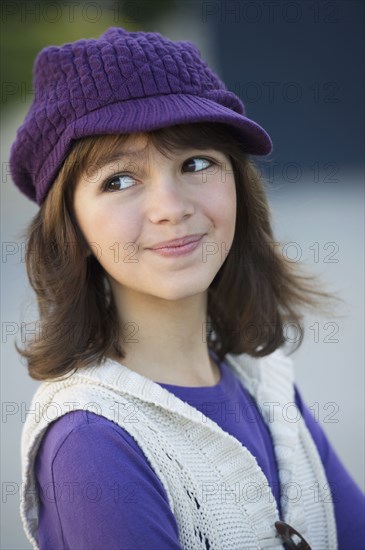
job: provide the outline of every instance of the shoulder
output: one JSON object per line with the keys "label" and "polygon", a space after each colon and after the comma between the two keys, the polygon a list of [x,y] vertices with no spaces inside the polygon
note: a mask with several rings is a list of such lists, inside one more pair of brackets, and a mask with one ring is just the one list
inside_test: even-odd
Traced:
{"label": "shoulder", "polygon": [[40,516],[40,537],[48,542],[44,547],[62,547],[66,538],[70,548],[119,548],[122,539],[124,548],[180,548],[178,541],[178,528],[169,504],[166,492],[158,477],[137,444],[129,434],[111,420],[88,411],[80,410],[65,414],[50,425],[42,440],[37,457],[35,473],[42,509]]}
{"label": "shoulder", "polygon": [[294,380],[295,382],[293,360],[289,355],[288,350],[284,345],[271,353],[264,356],[254,357],[245,353],[236,355],[236,354],[227,353],[225,357],[226,361],[246,387],[250,394],[259,400],[268,398],[268,393],[272,397],[276,396],[291,401],[294,399]]}
{"label": "shoulder", "polygon": [[103,457],[111,453],[120,452],[136,454],[144,458],[142,451],[133,438],[128,432],[112,421],[102,416],[86,410],[76,410],[65,414],[50,424],[43,437],[37,455],[38,470],[40,463],[45,467],[52,467],[56,461],[61,459],[67,463],[75,457],[80,457],[84,453],[88,453],[88,457]]}

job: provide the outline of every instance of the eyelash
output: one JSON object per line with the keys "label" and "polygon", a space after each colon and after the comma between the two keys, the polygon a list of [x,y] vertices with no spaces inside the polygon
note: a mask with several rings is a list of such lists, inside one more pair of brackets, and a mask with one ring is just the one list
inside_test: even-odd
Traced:
{"label": "eyelash", "polygon": [[[108,185],[119,178],[123,176],[134,178],[133,174],[126,172],[121,172],[123,173],[116,174],[107,179],[103,183],[101,188],[102,192],[110,192],[123,191],[132,187],[135,185],[132,185],[123,189],[118,189],[112,190],[108,189]],[[201,172],[209,168],[213,165],[219,165],[219,163],[210,158],[206,157],[196,156],[192,156],[194,157],[190,157],[183,162],[183,166],[190,161],[198,159],[206,161],[210,163],[210,166],[201,169],[190,173],[196,174]]]}

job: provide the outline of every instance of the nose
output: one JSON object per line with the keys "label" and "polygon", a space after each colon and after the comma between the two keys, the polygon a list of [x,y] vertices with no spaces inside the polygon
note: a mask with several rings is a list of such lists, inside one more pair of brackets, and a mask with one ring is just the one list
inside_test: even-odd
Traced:
{"label": "nose", "polygon": [[173,224],[177,224],[186,217],[191,215],[195,212],[195,207],[192,199],[187,190],[183,188],[183,183],[174,179],[171,177],[160,177],[154,180],[154,182],[150,187],[147,194],[147,210],[150,221],[154,223],[159,223],[168,221]]}

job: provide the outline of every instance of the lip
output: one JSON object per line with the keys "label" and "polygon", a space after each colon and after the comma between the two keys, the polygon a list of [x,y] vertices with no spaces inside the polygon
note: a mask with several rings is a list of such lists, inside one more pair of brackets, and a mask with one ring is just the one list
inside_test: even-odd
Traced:
{"label": "lip", "polygon": [[193,235],[188,235],[181,238],[161,242],[151,247],[148,248],[152,250],[157,250],[161,249],[174,247],[174,248],[178,247],[182,247],[186,245],[194,242],[198,242],[203,236],[203,234],[191,234]]}
{"label": "lip", "polygon": [[204,235],[200,234],[198,235],[193,235],[187,236],[183,238],[170,241],[166,241],[166,243],[160,243],[149,249],[153,252],[159,255],[167,257],[174,257],[185,256],[191,253],[197,249]]}

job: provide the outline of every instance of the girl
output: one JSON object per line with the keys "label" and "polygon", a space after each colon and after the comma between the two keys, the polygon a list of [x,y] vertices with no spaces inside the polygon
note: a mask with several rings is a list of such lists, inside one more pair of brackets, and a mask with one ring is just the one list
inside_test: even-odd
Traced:
{"label": "girl", "polygon": [[275,248],[264,187],[248,155],[268,155],[273,148],[269,135],[256,123],[246,117],[243,104],[208,67],[192,43],[171,41],[157,33],[129,32],[121,28],[109,28],[100,38],[45,48],[36,59],[34,71],[35,99],[12,147],[10,160],[14,183],[41,206],[28,231],[27,264],[29,279],[39,301],[40,337],[18,352],[27,359],[30,377],[43,381],[32,400],[38,414],[27,417],[22,440],[23,484],[21,511],[24,529],[34,548],[94,549],[177,549],[234,550],[250,548],[360,548],[363,535],[361,512],[364,499],[302,401],[294,382],[292,367],[283,333],[286,322],[300,324],[300,307],[317,305],[330,295],[315,288],[310,278],[294,272]]}

